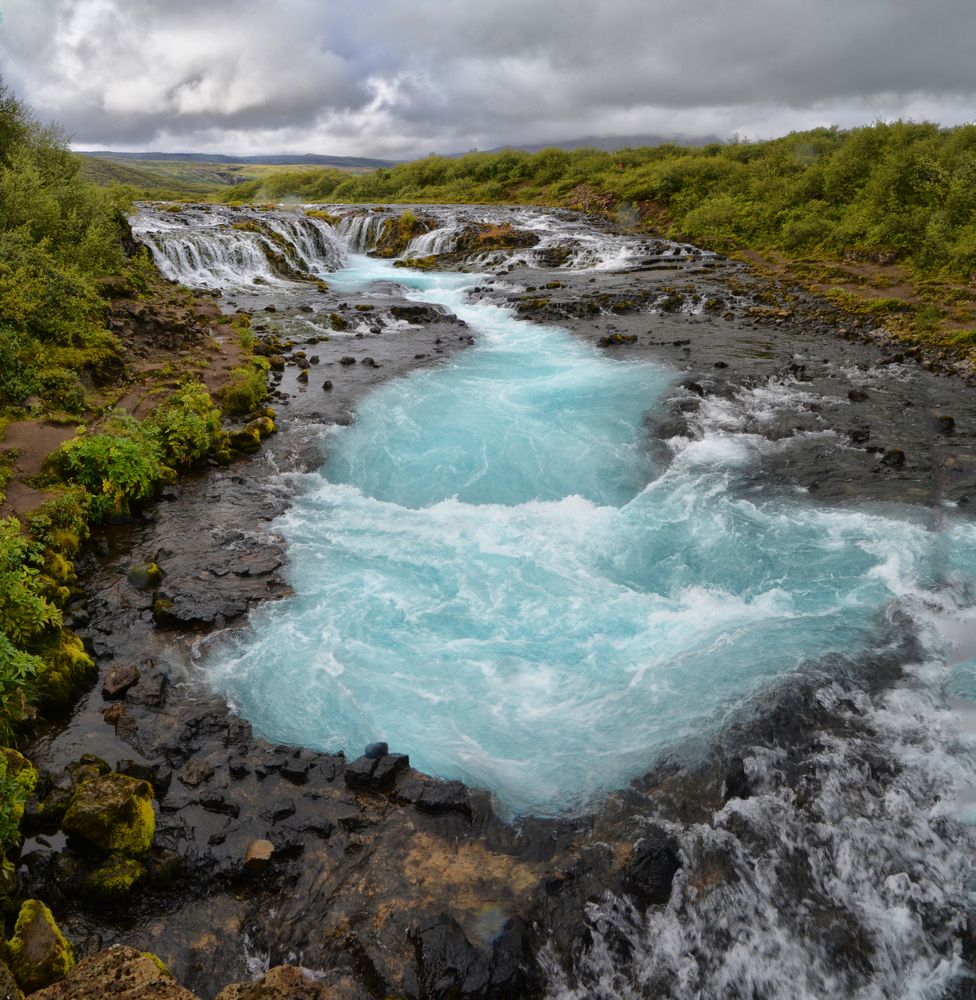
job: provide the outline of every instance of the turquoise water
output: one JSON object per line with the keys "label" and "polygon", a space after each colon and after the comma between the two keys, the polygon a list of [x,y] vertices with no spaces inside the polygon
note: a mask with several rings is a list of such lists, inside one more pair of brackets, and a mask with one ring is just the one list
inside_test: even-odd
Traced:
{"label": "turquoise water", "polygon": [[667,467],[657,467],[641,446],[643,416],[670,386],[675,373],[656,366],[610,360],[559,330],[517,321],[507,309],[467,300],[478,276],[412,273],[369,258],[352,258],[348,268],[328,276],[332,288],[349,291],[381,279],[407,284],[416,300],[446,304],[470,325],[478,343],[450,363],[386,385],[361,402],[355,424],[328,433],[324,468],[302,478],[300,498],[277,525],[288,542],[294,598],[260,608],[251,617],[252,630],[208,665],[217,684],[265,737],[358,755],[367,742],[383,738],[423,770],[491,789],[511,812],[551,814],[584,808],[603,792],[620,787],[681,741],[706,736],[766,683],[834,651],[855,656],[885,633],[884,613],[894,600],[911,601],[976,565],[974,529],[960,524],[935,534],[925,511],[890,517],[863,511],[818,509],[806,503],[750,499],[735,487],[740,472],[753,458],[734,433],[715,432],[681,450]]}

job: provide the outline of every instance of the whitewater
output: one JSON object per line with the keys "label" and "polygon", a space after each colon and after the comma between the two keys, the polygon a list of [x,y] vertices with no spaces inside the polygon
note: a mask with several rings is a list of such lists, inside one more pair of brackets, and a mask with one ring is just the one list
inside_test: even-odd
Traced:
{"label": "whitewater", "polygon": [[[332,290],[352,294],[393,281],[413,301],[444,306],[469,326],[476,345],[451,360],[385,384],[360,401],[352,424],[320,428],[323,465],[312,472],[283,474],[294,500],[273,526],[287,541],[293,596],[253,611],[248,627],[209,645],[200,666],[209,682],[268,740],[358,755],[368,743],[383,739],[423,771],[489,790],[506,816],[582,817],[664,760],[691,769],[721,745],[731,725],[740,734],[790,678],[818,677],[817,709],[858,723],[859,736],[826,731],[810,765],[817,787],[806,800],[790,783],[787,751],[746,741],[744,766],[753,794],[729,801],[710,824],[671,824],[689,870],[721,851],[735,875],[723,891],[707,895],[679,874],[671,903],[642,912],[612,894],[587,904],[588,942],[569,973],[554,952],[546,959],[554,997],[938,996],[963,966],[956,935],[970,896],[970,814],[976,780],[972,717],[976,525],[947,506],[817,505],[809,495],[756,489],[753,474],[767,454],[791,445],[755,432],[770,412],[809,404],[808,389],[785,377],[702,402],[686,435],[651,449],[644,420],[675,385],[677,373],[663,365],[613,360],[556,326],[527,322],[481,287],[479,273],[420,272],[364,255],[376,230],[361,216],[338,227],[320,271]],[[267,264],[209,234],[168,241],[155,232],[157,260],[182,280],[250,282]],[[829,943],[839,913],[854,915],[845,933],[871,942],[871,968],[849,968]],[[872,799],[862,729],[899,776]],[[580,266],[613,268],[627,260],[626,246],[593,242]],[[453,246],[450,224],[418,239],[405,258]],[[800,897],[785,870],[800,851],[812,868],[796,881],[817,891]],[[896,662],[888,682],[861,683],[873,664]],[[314,262],[316,247],[305,238],[295,255]]]}

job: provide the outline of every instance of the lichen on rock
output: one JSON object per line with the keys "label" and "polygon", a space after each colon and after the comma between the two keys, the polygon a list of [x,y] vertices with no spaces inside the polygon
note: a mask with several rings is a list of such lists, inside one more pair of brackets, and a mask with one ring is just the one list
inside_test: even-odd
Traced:
{"label": "lichen on rock", "polygon": [[104,1000],[107,996],[119,1000],[142,1000],[150,997],[154,1000],[197,1000],[196,996],[175,982],[171,973],[155,955],[123,944],[114,946],[82,960],[65,980],[36,994],[36,1000]]}

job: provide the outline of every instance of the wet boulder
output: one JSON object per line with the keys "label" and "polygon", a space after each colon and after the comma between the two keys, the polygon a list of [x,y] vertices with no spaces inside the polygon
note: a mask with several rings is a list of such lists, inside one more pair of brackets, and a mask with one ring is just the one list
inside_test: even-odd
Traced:
{"label": "wet boulder", "polygon": [[58,927],[51,912],[45,904],[38,900],[28,899],[23,903],[15,925],[14,937],[10,941],[8,947],[11,969],[20,987],[27,993],[32,993],[63,979],[75,965],[73,949]]}
{"label": "wet boulder", "polygon": [[110,669],[103,683],[102,692],[104,700],[112,700],[123,698],[128,690],[140,680],[140,673],[137,667],[132,665],[117,664]]}
{"label": "wet boulder", "polygon": [[152,590],[157,589],[162,580],[163,574],[159,566],[155,563],[136,563],[131,566],[127,575],[128,582],[137,589]]}
{"label": "wet boulder", "polygon": [[145,853],[151,847],[155,830],[155,815],[153,809],[153,790],[150,784],[123,774],[111,773],[90,779],[80,784],[74,794],[62,822],[64,831],[82,840],[96,850],[106,854],[117,853],[132,857]]}
{"label": "wet boulder", "polygon": [[109,996],[118,1000],[138,1000],[150,997],[154,1000],[197,1000],[196,996],[175,982],[172,975],[159,959],[149,953],[141,952],[132,947],[118,944],[84,959],[74,968],[65,980],[34,995],[39,1000],[103,1000]]}
{"label": "wet boulder", "polygon": [[414,949],[414,966],[408,970],[404,980],[405,993],[411,1000],[423,998],[491,998],[514,997],[527,998],[541,995],[535,964],[530,957],[525,928],[520,920],[512,920],[507,923],[490,951],[481,951],[472,945],[455,919],[443,914],[415,928],[410,936]]}
{"label": "wet boulder", "polygon": [[650,827],[638,842],[624,873],[624,890],[641,906],[666,903],[670,898],[674,876],[682,865],[676,839],[659,827]]}
{"label": "wet boulder", "polygon": [[110,902],[125,898],[146,877],[146,869],[139,861],[121,854],[113,854],[100,866],[88,874],[81,880],[80,889],[84,896],[99,902]]}

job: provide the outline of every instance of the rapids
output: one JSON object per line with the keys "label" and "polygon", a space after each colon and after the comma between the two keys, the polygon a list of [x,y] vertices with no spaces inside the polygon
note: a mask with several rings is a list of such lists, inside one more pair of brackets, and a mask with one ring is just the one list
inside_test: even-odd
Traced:
{"label": "rapids", "polygon": [[[974,742],[976,526],[950,508],[856,504],[825,506],[801,491],[789,496],[756,488],[754,473],[766,455],[792,444],[760,432],[771,413],[811,404],[804,386],[785,378],[705,399],[691,423],[693,434],[650,449],[644,420],[673,387],[678,374],[660,363],[615,361],[557,327],[524,321],[479,285],[479,273],[418,272],[365,256],[379,232],[378,216],[357,214],[304,235],[292,257],[350,296],[393,281],[414,301],[444,306],[468,324],[476,345],[447,363],[386,384],[361,401],[351,425],[320,428],[323,465],[313,472],[284,474],[295,500],[274,525],[287,541],[293,596],[253,611],[248,630],[229,631],[201,657],[203,675],[267,739],[358,755],[366,743],[383,739],[423,771],[489,789],[508,816],[583,816],[664,759],[692,766],[721,744],[728,726],[761,714],[765,696],[789,677],[830,677],[817,695],[819,708],[870,729],[876,752],[898,771],[887,792],[872,799],[857,739],[826,732],[814,758],[818,787],[805,801],[788,783],[786,752],[755,745],[744,757],[753,797],[729,802],[710,825],[673,826],[690,869],[721,852],[735,878],[711,895],[678,877],[673,901],[642,914],[616,895],[587,903],[588,944],[574,958],[571,976],[555,954],[546,958],[552,993],[560,997],[885,996],[938,997],[962,966],[955,938],[969,893],[968,828],[976,793]],[[180,280],[196,285],[288,283],[249,255],[263,237],[210,218],[199,227],[150,218],[141,231],[160,264]],[[631,265],[647,248],[578,226],[570,267],[609,271]],[[841,913],[874,949],[869,969],[836,958],[828,935]],[[898,677],[872,696],[850,682],[883,656],[900,657]],[[542,249],[573,231],[567,220],[518,209],[515,219],[540,233]],[[449,220],[408,247],[405,257],[451,250],[458,230]],[[785,872],[801,850],[808,861],[817,899],[798,896]]]}

